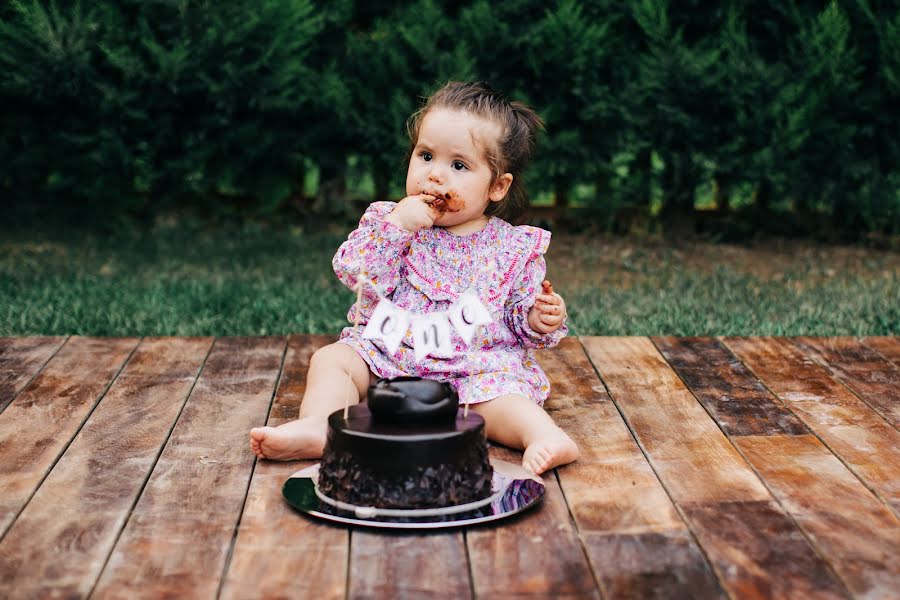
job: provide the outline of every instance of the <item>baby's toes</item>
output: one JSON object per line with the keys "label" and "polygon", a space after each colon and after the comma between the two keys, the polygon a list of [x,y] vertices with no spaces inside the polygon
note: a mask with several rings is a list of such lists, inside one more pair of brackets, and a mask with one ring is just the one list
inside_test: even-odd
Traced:
{"label": "baby's toes", "polygon": [[542,449],[538,454],[536,458],[539,465],[539,469],[538,473],[542,473],[548,469],[551,463],[552,457],[551,453],[546,449]]}

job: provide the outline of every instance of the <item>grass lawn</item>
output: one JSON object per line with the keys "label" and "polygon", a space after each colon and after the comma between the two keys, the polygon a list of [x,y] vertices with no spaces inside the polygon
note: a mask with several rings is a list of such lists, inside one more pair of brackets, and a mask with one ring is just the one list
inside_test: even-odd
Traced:
{"label": "grass lawn", "polygon": [[[0,241],[0,335],[261,335],[295,333],[338,333],[354,296],[337,281],[331,270],[331,258],[348,231],[303,232],[297,229],[271,229],[258,225],[209,230],[170,225],[157,227],[153,235],[121,234],[114,237],[69,232],[64,236],[25,231],[3,232]],[[573,334],[586,335],[900,335],[900,253],[852,247],[833,247],[798,241],[770,241],[747,246],[610,237],[574,236],[556,233],[548,257],[548,275],[568,303]]]}

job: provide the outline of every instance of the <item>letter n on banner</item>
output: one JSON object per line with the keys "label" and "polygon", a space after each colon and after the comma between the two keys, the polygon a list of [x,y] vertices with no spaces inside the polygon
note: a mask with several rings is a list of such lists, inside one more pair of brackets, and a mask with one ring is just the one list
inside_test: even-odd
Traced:
{"label": "letter n on banner", "polygon": [[451,329],[446,312],[437,313],[423,314],[416,315],[412,321],[412,331],[416,362],[420,362],[429,355],[445,357],[453,357],[454,348],[451,338]]}

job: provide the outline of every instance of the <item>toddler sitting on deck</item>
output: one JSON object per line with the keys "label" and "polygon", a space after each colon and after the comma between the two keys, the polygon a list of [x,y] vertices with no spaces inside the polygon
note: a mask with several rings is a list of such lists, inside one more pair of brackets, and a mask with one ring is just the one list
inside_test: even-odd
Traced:
{"label": "toddler sitting on deck", "polygon": [[[375,202],[334,257],[333,266],[341,281],[353,288],[361,271],[395,306],[416,313],[444,311],[467,290],[473,290],[498,319],[478,331],[469,347],[455,337],[456,356],[449,358],[429,356],[417,361],[409,334],[394,353],[389,352],[381,340],[362,339],[359,326],[345,328],[339,341],[318,350],[312,357],[299,419],[279,426],[252,428],[250,446],[257,457],[278,460],[322,457],[329,414],[343,408],[348,395],[357,404],[377,377],[417,376],[451,383],[460,397],[484,418],[488,439],[524,451],[522,466],[537,474],[577,459],[578,447],[541,407],[550,392],[549,381],[535,359],[532,349],[553,347],[567,334],[565,302],[550,288],[542,291],[550,233],[538,228],[508,224],[526,209],[528,201],[521,177],[533,150],[541,120],[533,110],[518,102],[511,102],[481,83],[450,82],[435,93],[408,123],[411,143],[405,197],[398,202]],[[358,307],[361,325],[366,325],[380,299],[378,293],[365,287],[358,304],[350,309],[351,322]]]}

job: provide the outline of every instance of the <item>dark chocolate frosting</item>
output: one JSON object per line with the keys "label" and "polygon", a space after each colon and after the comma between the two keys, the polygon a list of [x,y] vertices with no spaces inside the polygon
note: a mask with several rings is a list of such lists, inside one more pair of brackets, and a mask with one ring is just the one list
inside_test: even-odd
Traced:
{"label": "dark chocolate frosting", "polygon": [[488,457],[483,418],[472,411],[465,418],[461,409],[454,420],[435,423],[421,423],[414,427],[375,420],[365,404],[349,407],[348,419],[340,409],[330,415],[328,436],[318,478],[318,487],[326,496],[355,505],[388,508],[421,508],[451,506],[476,501],[491,494],[492,469]]}
{"label": "dark chocolate frosting", "polygon": [[435,422],[453,420],[456,415],[458,407],[458,396],[454,388],[448,383],[414,377],[400,377],[392,379],[380,379],[368,389],[368,404],[372,414],[376,420],[409,423]]}
{"label": "dark chocolate frosting", "polygon": [[457,410],[455,420],[435,423],[419,423],[414,429],[399,423],[381,421],[374,418],[367,405],[359,404],[349,408],[348,418],[344,419],[342,409],[330,414],[327,444],[333,451],[348,452],[361,457],[370,467],[388,470],[406,470],[419,465],[426,466],[443,463],[452,464],[465,454],[462,450],[477,444],[484,445],[485,435],[483,418],[472,410],[465,417],[462,410]]}

